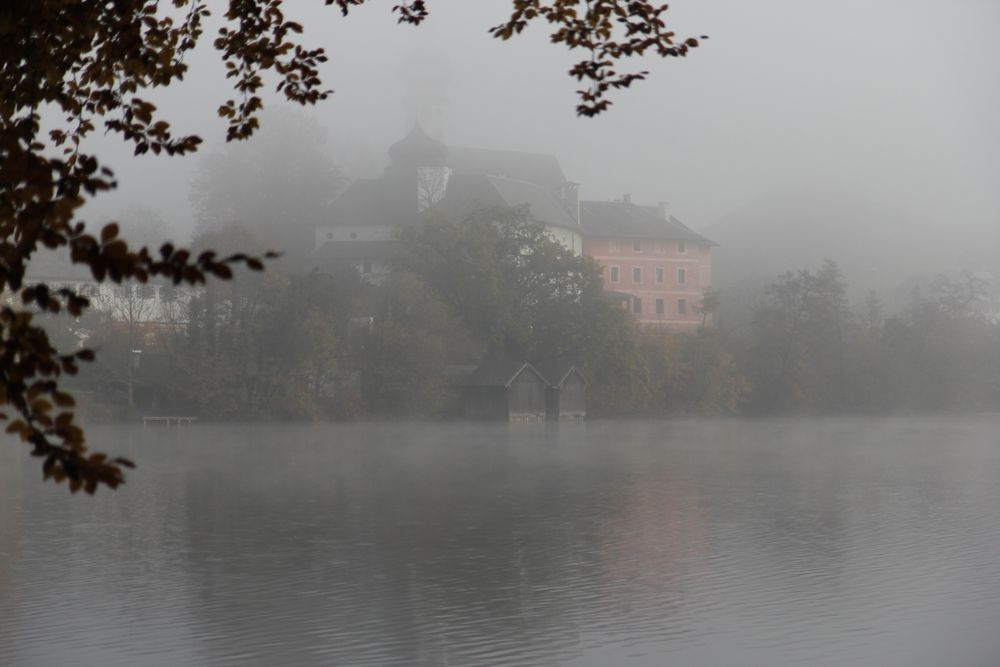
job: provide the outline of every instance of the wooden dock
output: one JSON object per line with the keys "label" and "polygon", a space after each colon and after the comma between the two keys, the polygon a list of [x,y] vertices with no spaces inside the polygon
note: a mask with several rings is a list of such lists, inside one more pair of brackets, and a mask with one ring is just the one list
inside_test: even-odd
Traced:
{"label": "wooden dock", "polygon": [[147,417],[141,417],[144,429],[148,424],[162,424],[168,427],[175,425],[178,427],[183,426],[190,426],[198,419],[195,417],[173,416],[151,416]]}

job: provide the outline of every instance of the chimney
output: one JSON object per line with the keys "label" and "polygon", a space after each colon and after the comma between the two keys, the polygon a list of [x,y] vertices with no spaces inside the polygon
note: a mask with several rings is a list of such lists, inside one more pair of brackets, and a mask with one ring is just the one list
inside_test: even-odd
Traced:
{"label": "chimney", "polygon": [[658,210],[661,218],[665,221],[669,219],[670,215],[670,202],[660,201],[658,204]]}
{"label": "chimney", "polygon": [[632,203],[631,194],[627,193],[623,195],[623,202],[627,204],[631,204]]}

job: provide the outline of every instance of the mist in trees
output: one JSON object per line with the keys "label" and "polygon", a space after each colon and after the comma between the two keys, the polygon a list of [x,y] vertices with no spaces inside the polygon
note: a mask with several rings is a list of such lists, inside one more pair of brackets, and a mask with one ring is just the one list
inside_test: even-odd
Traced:
{"label": "mist in trees", "polygon": [[324,214],[346,181],[327,143],[327,130],[312,118],[292,111],[273,111],[268,113],[262,130],[252,142],[228,144],[223,149],[203,156],[191,179],[191,197],[197,234],[205,234],[235,225],[241,227],[259,239],[263,247],[284,253],[287,262],[298,265],[314,246],[314,229],[324,221]]}

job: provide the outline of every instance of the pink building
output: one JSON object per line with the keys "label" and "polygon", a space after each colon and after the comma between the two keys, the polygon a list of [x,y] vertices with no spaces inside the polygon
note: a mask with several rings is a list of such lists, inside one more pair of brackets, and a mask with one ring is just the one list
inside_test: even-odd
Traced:
{"label": "pink building", "polygon": [[580,212],[584,254],[592,257],[601,265],[605,290],[622,294],[623,300],[641,323],[664,326],[681,331],[694,331],[703,322],[699,306],[704,292],[711,287],[711,246],[716,245],[668,214],[665,206],[641,206],[632,203],[627,195],[622,202],[580,201]]}

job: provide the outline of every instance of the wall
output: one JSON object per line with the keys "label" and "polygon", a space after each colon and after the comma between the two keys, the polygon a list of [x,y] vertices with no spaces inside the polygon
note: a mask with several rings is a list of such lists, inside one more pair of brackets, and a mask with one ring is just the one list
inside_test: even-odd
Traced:
{"label": "wall", "polygon": [[568,229],[563,227],[547,226],[546,230],[551,236],[555,240],[566,248],[578,255],[582,252],[584,245],[583,237],[579,231]]}
{"label": "wall", "polygon": [[[711,246],[687,242],[684,253],[679,252],[677,241],[641,240],[641,251],[634,251],[632,239],[586,238],[584,242],[584,254],[595,258],[602,268],[602,277],[605,289],[626,293],[642,300],[642,313],[635,315],[640,322],[665,326],[679,330],[695,330],[701,323],[702,317],[698,309],[703,293],[712,286]],[[611,281],[611,266],[619,266],[619,281],[615,283]],[[655,308],[658,297],[664,300],[664,314],[657,314]],[[656,281],[656,268],[663,268],[664,282],[660,285]],[[641,268],[641,282],[633,282],[633,268]],[[686,284],[678,284],[678,271],[682,267],[685,271]],[[678,304],[679,299],[686,299],[686,314],[679,313]]]}
{"label": "wall", "polygon": [[330,241],[361,241],[392,240],[394,228],[390,226],[323,226],[317,228],[315,234],[315,247],[318,248]]}

